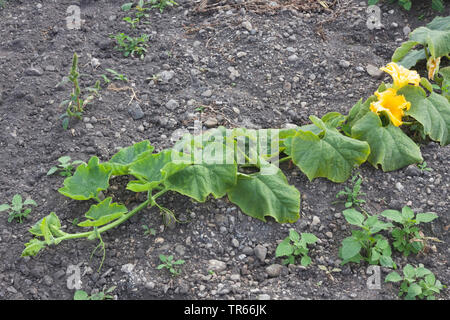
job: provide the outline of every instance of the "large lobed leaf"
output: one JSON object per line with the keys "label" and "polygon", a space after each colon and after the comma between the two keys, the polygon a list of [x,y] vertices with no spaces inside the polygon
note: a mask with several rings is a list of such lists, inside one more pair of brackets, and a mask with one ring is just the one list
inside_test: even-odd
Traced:
{"label": "large lobed leaf", "polygon": [[404,95],[407,101],[411,102],[411,108],[405,113],[412,117],[422,124],[425,133],[434,141],[439,141],[442,146],[444,146],[450,143],[450,102],[444,97],[434,92],[432,92],[427,98],[425,91],[418,87],[408,86],[401,89],[398,93]]}
{"label": "large lobed leaf", "polygon": [[392,57],[392,61],[397,63],[408,69],[416,65],[418,61],[426,59],[425,49],[414,49],[415,46],[421,45],[427,47],[432,57],[436,58],[448,55],[450,52],[450,16],[445,17],[437,17],[431,22],[424,27],[419,27],[409,34],[409,41],[404,42],[399,48],[397,48]]}
{"label": "large lobed leaf", "polygon": [[368,158],[369,163],[376,167],[380,164],[384,171],[393,171],[415,163],[420,163],[424,160],[421,155],[420,149],[400,128],[390,124],[384,127],[379,116],[372,112],[369,112],[354,124],[351,129],[351,133],[353,138],[365,141],[370,145],[370,154]]}
{"label": "large lobed leaf", "polygon": [[317,177],[324,177],[334,182],[343,182],[348,179],[353,168],[366,161],[369,155],[370,151],[369,145],[365,142],[354,139],[343,135],[336,129],[328,126],[321,120],[311,116],[311,119],[320,130],[319,134],[309,131],[304,131],[300,129],[295,136],[291,138],[291,146],[289,152],[292,157],[292,160],[307,176],[311,180]]}
{"label": "large lobed leaf", "polygon": [[102,164],[99,164],[99,159],[96,157],[92,157],[87,164],[82,164],[78,166],[73,176],[69,177],[64,180],[64,186],[58,190],[60,193],[70,198],[77,200],[87,200],[92,198],[96,198],[101,190],[106,190],[109,186],[109,179],[113,170]]}
{"label": "large lobed leaf", "polygon": [[255,218],[266,221],[265,217],[270,216],[280,223],[292,223],[299,219],[300,203],[300,193],[295,187],[290,185],[282,171],[273,165],[269,165],[273,174],[264,174],[260,172],[254,173],[249,175],[239,174],[236,185],[228,191],[228,197],[231,202],[239,206],[244,213]]}
{"label": "large lobed leaf", "polygon": [[115,154],[111,158],[105,165],[109,165],[112,170],[112,175],[116,176],[119,175],[125,175],[129,173],[129,167],[136,161],[144,156],[153,153],[154,147],[150,145],[149,141],[146,140],[122,149]]}
{"label": "large lobed leaf", "polygon": [[120,205],[116,203],[111,203],[112,199],[110,196],[96,205],[92,205],[88,211],[84,214],[88,219],[78,224],[78,226],[87,227],[96,227],[104,225],[110,222],[119,218],[129,211],[127,209],[124,205]]}
{"label": "large lobed leaf", "polygon": [[171,172],[165,172],[165,178],[163,182],[165,186],[169,189],[190,197],[200,202],[206,201],[207,196],[211,194],[216,198],[223,197],[229,189],[235,185],[237,180],[237,164],[208,164],[196,164],[185,167],[180,170],[179,165],[176,165],[176,169]]}

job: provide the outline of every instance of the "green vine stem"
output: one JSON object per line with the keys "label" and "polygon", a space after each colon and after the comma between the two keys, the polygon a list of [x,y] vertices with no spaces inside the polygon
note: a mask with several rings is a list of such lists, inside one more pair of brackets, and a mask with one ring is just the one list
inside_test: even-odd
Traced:
{"label": "green vine stem", "polygon": [[66,240],[84,238],[88,238],[94,236],[97,238],[101,235],[100,234],[113,228],[121,224],[130,218],[143,209],[149,206],[152,207],[156,204],[155,200],[169,190],[167,189],[163,189],[145,201],[135,208],[116,220],[100,228],[91,231],[71,234],[67,234],[67,233],[60,237],[54,238],[54,243],[59,243],[62,241]]}

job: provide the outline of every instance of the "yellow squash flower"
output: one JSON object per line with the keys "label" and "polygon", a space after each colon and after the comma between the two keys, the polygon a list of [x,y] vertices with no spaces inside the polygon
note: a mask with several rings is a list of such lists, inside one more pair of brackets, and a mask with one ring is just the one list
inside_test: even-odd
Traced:
{"label": "yellow squash flower", "polygon": [[439,69],[441,58],[441,57],[434,59],[431,57],[430,57],[427,62],[428,74],[428,78],[433,81],[436,73]]}
{"label": "yellow squash flower", "polygon": [[385,67],[379,69],[391,75],[393,79],[394,83],[393,87],[396,89],[399,89],[409,84],[411,84],[415,86],[419,86],[421,78],[419,74],[414,70],[409,70],[393,62],[391,62]]}
{"label": "yellow squash flower", "polygon": [[393,125],[398,127],[403,123],[402,118],[404,114],[404,109],[409,110],[411,103],[407,101],[403,95],[397,95],[397,90],[393,88],[389,88],[382,92],[374,92],[378,99],[378,101],[371,103],[370,108],[371,111],[378,114],[384,112],[388,115]]}

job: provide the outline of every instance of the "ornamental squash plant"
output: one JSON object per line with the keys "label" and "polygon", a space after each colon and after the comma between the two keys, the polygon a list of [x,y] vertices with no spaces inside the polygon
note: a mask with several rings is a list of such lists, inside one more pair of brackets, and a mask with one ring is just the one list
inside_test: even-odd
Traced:
{"label": "ornamental squash plant", "polygon": [[[413,125],[421,127],[424,135],[444,146],[450,144],[450,103],[446,97],[430,88],[429,82],[415,71],[409,69],[403,64],[393,62],[381,69],[393,77],[392,84],[381,84],[376,92],[365,101],[361,99],[351,109],[346,116],[332,111],[321,118],[310,116],[311,124],[293,128],[252,130],[244,128],[228,129],[221,127],[196,134],[187,133],[171,148],[156,152],[150,141],[142,141],[122,149],[104,163],[94,156],[86,163],[79,165],[73,175],[65,179],[63,185],[58,191],[63,195],[76,201],[88,201],[93,203],[78,226],[85,229],[77,233],[68,233],[62,229],[58,216],[53,212],[41,219],[29,230],[34,236],[25,246],[22,256],[35,255],[45,247],[58,244],[65,240],[84,238],[99,241],[99,246],[105,249],[101,234],[123,223],[139,212],[154,206],[165,215],[175,216],[171,210],[160,205],[159,198],[168,192],[176,192],[199,202],[204,202],[211,198],[227,198],[249,216],[264,221],[269,217],[280,223],[292,223],[300,218],[300,191],[290,184],[278,164],[290,160],[310,179],[325,178],[338,183],[346,181],[352,175],[352,170],[367,161],[376,168],[380,166],[383,171],[393,171],[412,164],[424,162],[419,147],[409,136]],[[112,197],[105,198],[100,195],[108,190],[110,179],[114,176],[131,176],[126,188],[133,192],[146,194],[146,199],[131,210],[124,205],[113,201]],[[415,33],[414,41],[424,44],[428,54],[434,58],[448,54],[450,41],[441,41],[436,32],[450,29],[442,25],[440,19],[421,30],[429,33],[426,42],[419,42],[419,32]]]}

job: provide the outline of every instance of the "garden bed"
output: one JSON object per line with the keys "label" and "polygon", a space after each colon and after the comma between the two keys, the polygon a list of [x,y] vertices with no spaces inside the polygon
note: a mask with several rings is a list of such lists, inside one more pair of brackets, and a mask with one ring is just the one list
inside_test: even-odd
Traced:
{"label": "garden bed", "polygon": [[[182,223],[166,226],[157,208],[146,209],[118,227],[102,235],[107,254],[100,270],[102,251],[90,256],[98,242],[85,239],[65,242],[47,248],[34,257],[20,257],[25,245],[33,236],[27,230],[51,212],[56,212],[66,232],[78,229],[72,222],[81,219],[92,203],[71,200],[58,192],[65,178],[46,174],[62,155],[87,162],[92,155],[105,162],[121,148],[148,139],[158,151],[173,146],[174,134],[179,129],[191,130],[195,120],[200,120],[208,127],[282,128],[308,124],[310,115],[320,117],[333,110],[346,115],[355,103],[372,95],[383,79],[390,83],[390,76],[371,70],[390,63],[394,50],[407,40],[408,31],[431,21],[437,13],[422,3],[407,12],[394,5],[380,5],[383,28],[370,30],[367,26],[367,3],[363,1],[323,1],[330,6],[316,6],[302,10],[287,8],[262,12],[261,7],[238,5],[215,10],[211,3],[202,9],[199,2],[178,0],[178,6],[149,11],[148,24],[139,23],[134,30],[123,19],[130,14],[120,9],[125,1],[81,1],[80,10],[82,20],[81,29],[67,29],[67,9],[73,1],[8,1],[0,13],[0,125],[2,132],[0,139],[0,203],[9,202],[17,192],[38,204],[23,223],[9,222],[7,213],[0,215],[0,299],[73,299],[74,289],[68,286],[72,266],[77,266],[81,272],[82,289],[90,294],[116,286],[113,294],[119,299],[363,299],[388,300],[397,299],[398,285],[382,282],[379,289],[368,289],[368,263],[341,265],[338,252],[343,239],[349,236],[351,228],[342,215],[344,203],[335,203],[337,193],[352,182],[337,183],[321,178],[311,181],[296,167],[285,163],[280,166],[287,178],[301,193],[301,216],[295,223],[278,224],[272,218],[265,222],[249,217],[225,198],[197,203],[175,192],[160,197],[160,205],[171,209]],[[407,205],[416,212],[435,212],[439,218],[423,227],[424,234],[442,240],[432,243],[427,252],[406,257],[395,251],[392,256],[398,266],[425,264],[444,285],[450,283],[448,268],[449,248],[450,148],[429,142],[420,146],[428,170],[412,165],[396,171],[385,172],[365,163],[352,174],[362,176],[361,192],[366,192],[364,209],[374,215],[388,209],[400,210]],[[74,51],[79,55],[80,87],[85,88],[101,80],[100,97],[88,104],[81,120],[71,120],[66,131],[59,116],[66,110],[59,105],[70,96],[71,86],[60,82],[69,74]],[[317,235],[319,241],[310,247],[311,265],[305,268],[299,265],[284,266],[275,253],[278,244],[292,229]],[[109,37],[122,31],[134,36],[149,34],[149,46],[143,58],[126,56],[114,49],[115,41]],[[117,177],[110,180],[111,196],[133,209],[140,197],[125,189],[127,178]],[[176,277],[166,270],[158,270],[161,254],[184,260]],[[128,78],[128,82],[117,80],[105,69],[112,69]],[[328,276],[318,265],[341,270]],[[448,300],[450,293],[446,288],[437,297]],[[382,280],[392,269],[381,267]],[[102,73],[114,81],[105,85]]]}

